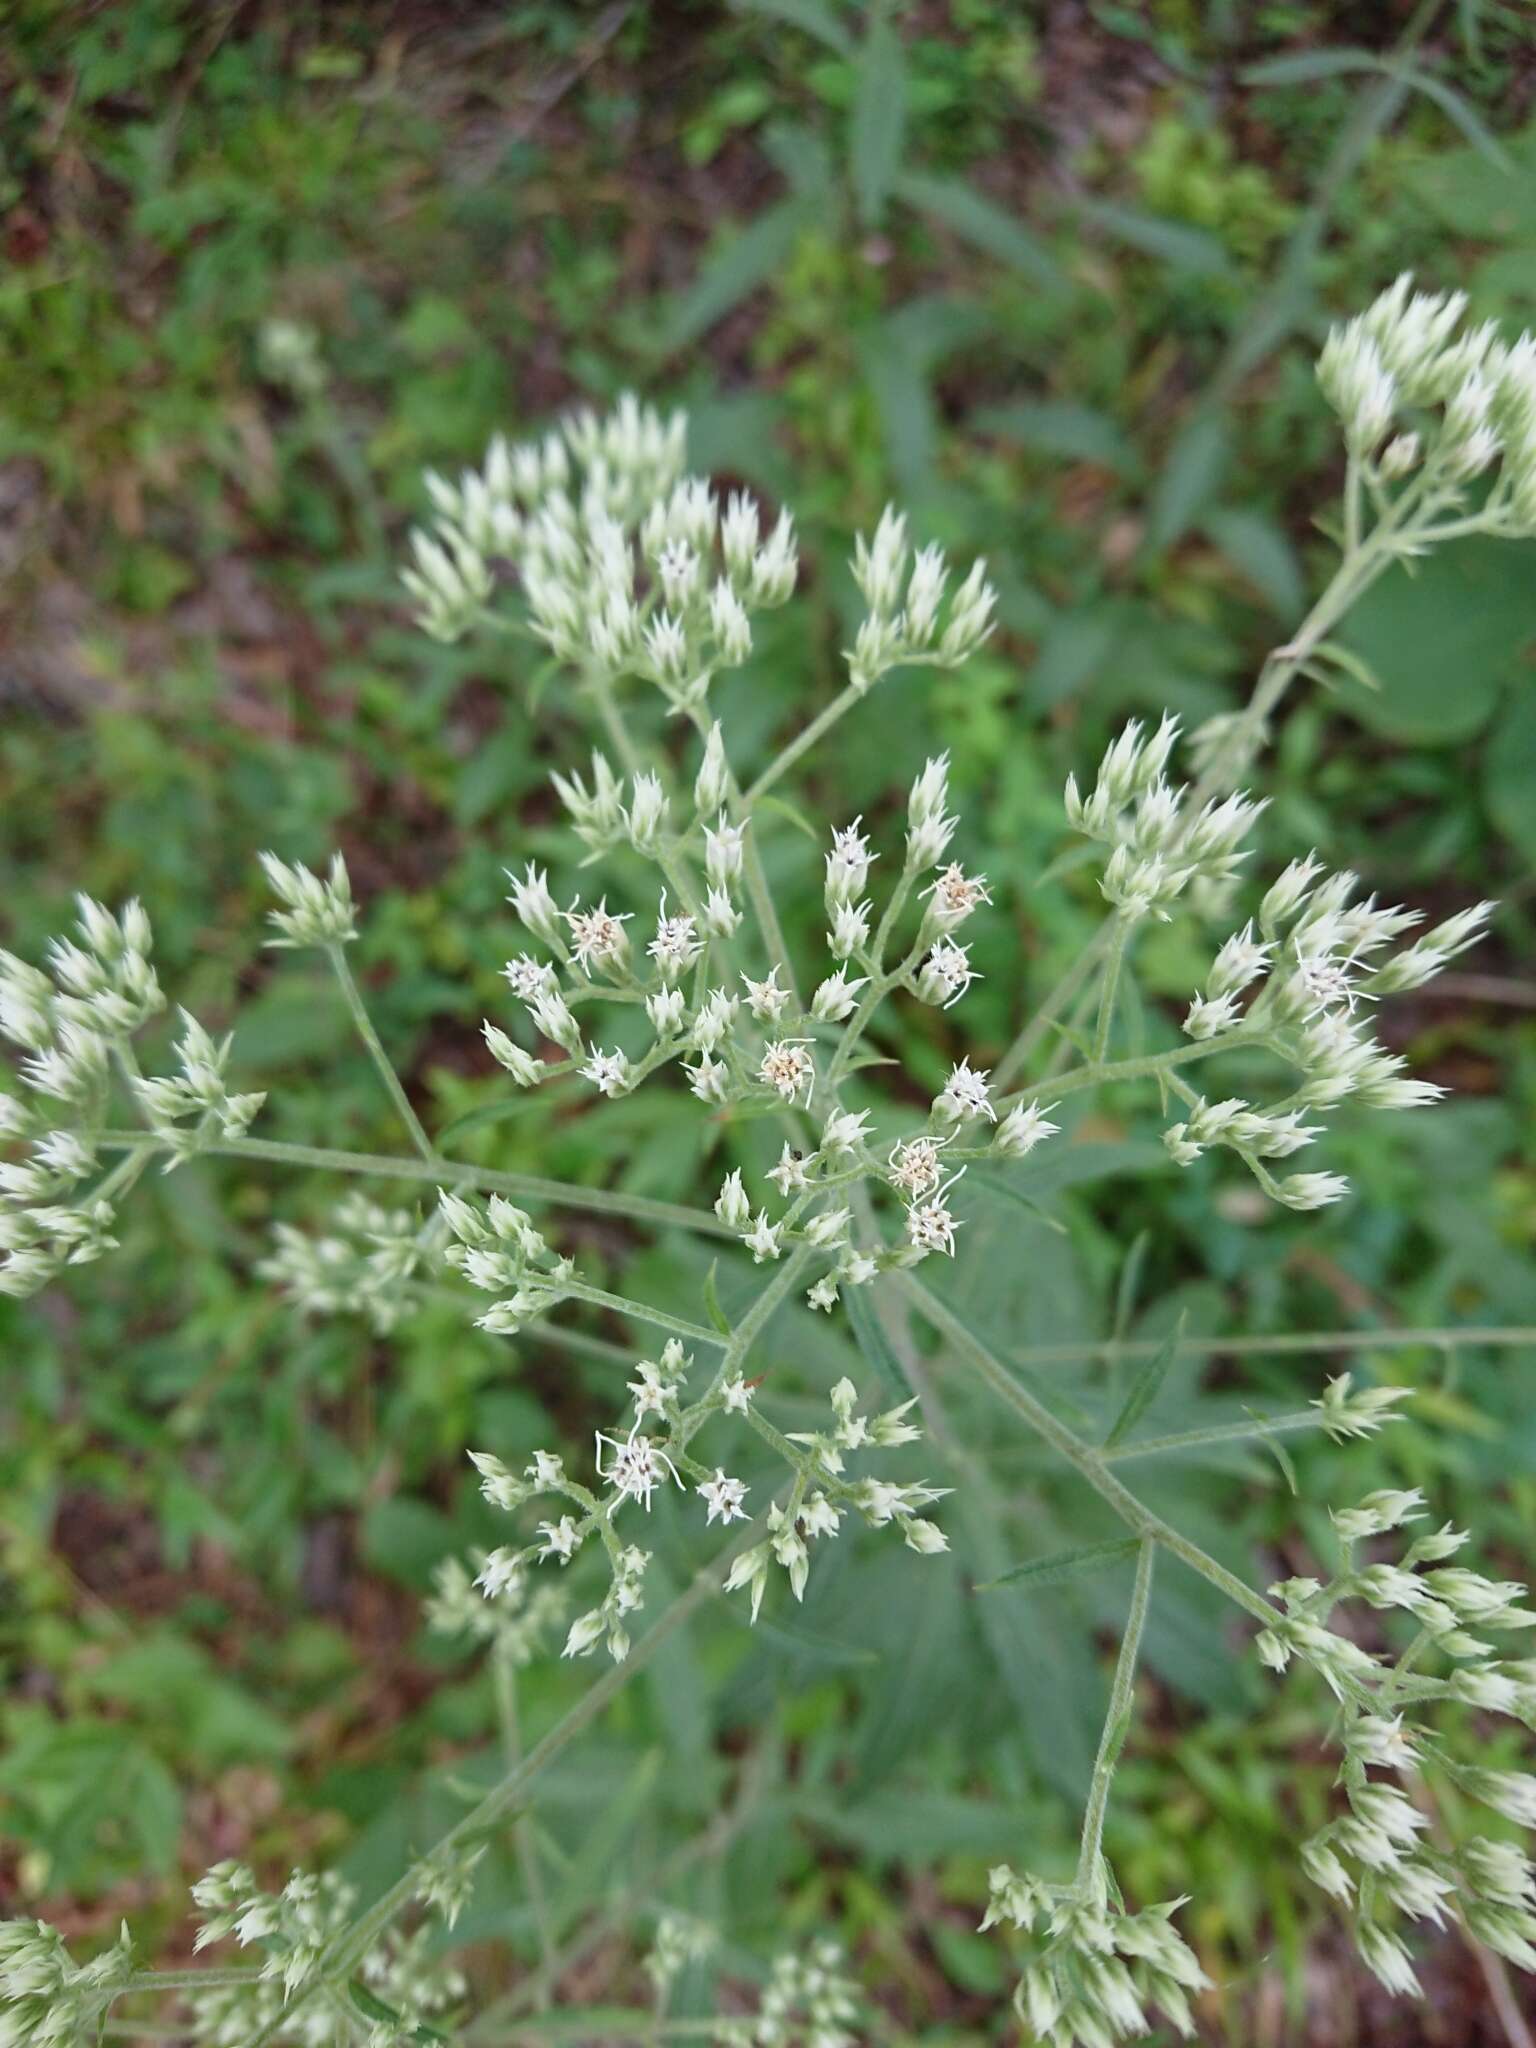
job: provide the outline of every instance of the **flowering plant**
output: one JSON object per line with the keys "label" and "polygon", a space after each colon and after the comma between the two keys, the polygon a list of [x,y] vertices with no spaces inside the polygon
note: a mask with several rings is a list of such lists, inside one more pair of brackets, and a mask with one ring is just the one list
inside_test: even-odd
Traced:
{"label": "flowering plant", "polygon": [[[1417,1493],[1380,1493],[1335,1514],[1336,1573],[1253,1588],[1142,1502],[1120,1468],[1189,1440],[1137,1434],[1166,1360],[1154,1359],[1102,1437],[1069,1425],[976,1333],[937,1279],[966,1221],[954,1191],[1067,1139],[1071,1098],[1132,1084],[1159,1106],[1173,1162],[1229,1151],[1269,1200],[1305,1212],[1347,1195],[1336,1171],[1292,1168],[1343,1101],[1385,1113],[1429,1106],[1440,1093],[1374,1038],[1375,1006],[1418,986],[1478,938],[1494,906],[1477,902],[1429,930],[1299,849],[1271,876],[1248,866],[1263,802],[1241,789],[1291,683],[1347,666],[1333,629],[1383,571],[1456,534],[1536,531],[1536,342],[1463,329],[1461,300],[1413,295],[1406,279],[1328,340],[1318,371],[1348,448],[1338,569],[1296,637],[1266,661],[1247,708],[1182,737],[1176,719],[1128,726],[1064,804],[1107,906],[1101,931],[995,1061],[959,1056],[937,1089],[904,1072],[873,1081],[910,1005],[955,1009],[977,977],[966,932],[993,902],[987,879],[955,858],[947,759],[931,758],[908,790],[901,829],[837,818],[824,846],[825,956],[793,958],[767,876],[772,793],[809,749],[896,667],[959,668],[992,632],[995,600],[982,563],[958,577],[889,510],[851,565],[864,605],[841,691],[749,779],[711,702],[715,679],[749,658],[760,614],[792,600],[800,575],[793,521],[685,474],[685,427],[626,398],[606,420],[584,412],[454,481],[435,477],[405,582],[427,634],[529,633],[563,666],[598,735],[589,770],[554,777],[579,858],[561,874],[525,861],[511,869],[507,1008],[483,1024],[487,1058],[520,1090],[564,1076],[611,1100],[670,1077],[706,1119],[774,1125],[778,1159],[754,1178],[735,1168],[695,1207],[461,1163],[428,1132],[377,1035],[348,962],[359,914],[339,855],[323,875],[266,853],[275,946],[324,956],[411,1147],[389,1158],[291,1146],[253,1133],[264,1099],[231,1079],[231,1046],[185,1012],[167,1069],[145,1073],[135,1043],[164,1006],[145,910],[89,902],[41,968],[0,955],[0,1025],[20,1050],[17,1092],[0,1097],[0,1287],[23,1296],[114,1249],[116,1216],[143,1174],[204,1154],[435,1188],[430,1211],[347,1195],[316,1234],[284,1225],[260,1271],[305,1315],[357,1314],[386,1334],[448,1286],[492,1344],[541,1329],[581,1340],[569,1308],[648,1333],[581,1468],[550,1449],[509,1464],[494,1445],[472,1454],[487,1502],[510,1519],[506,1543],[441,1572],[430,1619],[486,1649],[509,1726],[519,1672],[549,1649],[608,1662],[571,1712],[363,1911],[341,1882],[299,1870],[275,1890],[228,1862],[195,1884],[200,1946],[232,1942],[261,1961],[187,1972],[138,1970],[125,1941],[82,1967],[41,1923],[0,1928],[5,2040],[51,2042],[84,2033],[121,1997],[174,1999],[179,2033],[216,2043],[437,2038],[467,2012],[469,1979],[441,1958],[493,1832],[512,1825],[536,1910],[540,1852],[518,1816],[539,1773],[711,1598],[740,1592],[746,1623],[802,1599],[818,1557],[860,1527],[930,1560],[947,1549],[944,1478],[963,1472],[940,1381],[968,1374],[1124,1522],[1136,1577],[1073,1873],[1060,1882],[998,1866],[984,1923],[1018,1936],[1020,2024],[1057,2048],[1139,2036],[1154,2009],[1186,2034],[1208,1977],[1165,1902],[1127,1907],[1101,1843],[1159,1553],[1205,1579],[1255,1622],[1262,1662],[1318,1672],[1339,1707],[1341,1812],[1300,1851],[1310,1875],[1352,1911],[1363,1960],[1394,1990],[1415,1988],[1406,1924],[1454,1915],[1479,1944],[1536,1967],[1536,1880],[1512,1841],[1439,1821],[1437,1783],[1520,1827],[1536,1824],[1533,1782],[1465,1758],[1433,1712],[1443,1701],[1536,1724],[1536,1665],[1503,1660],[1487,1637],[1528,1625],[1520,1590],[1449,1562],[1466,1536],[1418,1535],[1399,1564],[1366,1549],[1421,1516]],[[761,1280],[733,1319],[706,1288],[705,1321],[596,1284],[561,1221],[584,1210],[711,1243]],[[774,1315],[795,1296],[850,1325],[870,1374],[825,1387],[814,1427],[789,1429],[762,1390],[757,1360]],[[709,2022],[720,2041],[852,2043],[859,2007],[839,1956],[823,1947],[777,1963],[755,2011]],[[1132,1049],[1121,1018],[1141,936],[1183,918],[1210,962],[1167,1050]],[[1202,1440],[1367,1436],[1391,1421],[1401,1394],[1340,1376],[1291,1414],[1200,1432]],[[659,1495],[689,1499],[701,1541],[718,1524],[723,1544],[656,1615],[646,1527]],[[657,2005],[631,2031],[665,2029],[668,1990],[708,1932],[664,1916],[647,1963]],[[1411,1621],[1405,1647],[1367,1650],[1335,1620],[1352,1603]],[[676,743],[648,751],[628,707],[636,689],[661,693]],[[927,1435],[923,1468],[901,1455]]]}

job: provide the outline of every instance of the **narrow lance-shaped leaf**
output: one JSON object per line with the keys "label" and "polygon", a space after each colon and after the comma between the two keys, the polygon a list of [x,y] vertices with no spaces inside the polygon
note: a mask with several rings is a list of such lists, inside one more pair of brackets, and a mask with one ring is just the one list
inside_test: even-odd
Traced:
{"label": "narrow lance-shaped leaf", "polygon": [[1139,1372],[1103,1443],[1104,1448],[1110,1448],[1122,1441],[1155,1400],[1182,1344],[1186,1321],[1185,1315],[1181,1314],[1177,1324],[1154,1355]]}

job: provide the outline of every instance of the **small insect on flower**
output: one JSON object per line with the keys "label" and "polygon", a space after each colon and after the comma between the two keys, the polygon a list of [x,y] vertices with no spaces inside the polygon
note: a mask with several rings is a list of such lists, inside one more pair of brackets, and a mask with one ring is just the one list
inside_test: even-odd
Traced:
{"label": "small insect on flower", "polygon": [[707,1524],[713,1524],[717,1519],[724,1523],[745,1519],[744,1501],[748,1488],[740,1479],[725,1474],[722,1469],[717,1468],[713,1478],[697,1486],[696,1491],[707,1503]]}
{"label": "small insect on flower", "polygon": [[[667,1452],[652,1439],[639,1433],[637,1423],[622,1440],[595,1431],[595,1460],[599,1475],[612,1484],[621,1497],[636,1499],[649,1513],[654,1492],[666,1476],[681,1487],[682,1482]],[[603,1454],[605,1446],[612,1456],[605,1467]]]}
{"label": "small insect on flower", "polygon": [[806,1188],[809,1184],[806,1170],[808,1162],[804,1155],[793,1149],[786,1140],[778,1164],[768,1172],[766,1177],[775,1183],[783,1197],[787,1199],[791,1192]]}
{"label": "small insect on flower", "polygon": [[765,1049],[759,1070],[760,1078],[777,1092],[787,1103],[796,1101],[803,1087],[808,1101],[815,1080],[814,1064],[806,1048],[808,1040],[780,1040],[769,1044]]}

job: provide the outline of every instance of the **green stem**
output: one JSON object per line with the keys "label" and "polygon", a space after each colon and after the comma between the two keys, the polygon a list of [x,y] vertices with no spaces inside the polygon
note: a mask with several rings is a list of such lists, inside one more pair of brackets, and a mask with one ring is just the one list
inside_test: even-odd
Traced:
{"label": "green stem", "polygon": [[1275,1620],[1276,1611],[1266,1599],[1155,1514],[1115,1477],[1099,1454],[1016,1381],[985,1344],[908,1271],[892,1276],[926,1320],[960,1352],[986,1385],[1087,1481],[1134,1533],[1157,1542],[1266,1626]]}
{"label": "green stem", "polygon": [[1101,982],[1097,1020],[1091,1056],[1092,1064],[1100,1067],[1105,1061],[1113,1024],[1121,968],[1134,920],[1122,911],[1111,920],[1111,930]]}
{"label": "green stem", "polygon": [[573,1279],[554,1282],[557,1293],[563,1297],[576,1299],[650,1325],[691,1342],[729,1350],[730,1341],[714,1329],[696,1324],[631,1298],[615,1294]]}
{"label": "green stem", "polygon": [[1137,1573],[1095,1764],[1084,1818],[1076,1882],[1079,1893],[1103,1900],[1105,1889],[1099,1870],[1103,1827],[1113,1775],[1131,1718],[1137,1657],[1149,1608],[1156,1541],[1144,1536],[1138,1555]]}
{"label": "green stem", "polygon": [[407,1096],[405,1089],[375,1030],[341,945],[330,945],[326,950],[356,1029],[419,1155],[426,1161],[434,1161],[436,1156],[431,1142]]}
{"label": "green stem", "polygon": [[[1180,1348],[1196,1356],[1274,1355],[1421,1346],[1450,1349],[1460,1345],[1502,1347],[1536,1346],[1536,1326],[1465,1326],[1387,1328],[1242,1336],[1185,1338]],[[1129,1339],[1022,1347],[1009,1355],[1032,1366],[1058,1364],[1113,1355],[1126,1359],[1155,1356],[1164,1346],[1161,1339]]]}
{"label": "green stem", "polygon": [[1005,1086],[1022,1067],[1059,1014],[1088,979],[1110,941],[1113,920],[1106,920],[1079,953],[1074,962],[1036,1009],[1029,1022],[1022,1029],[994,1071],[995,1086]]}
{"label": "green stem", "polygon": [[783,748],[744,793],[744,802],[749,808],[782,778],[785,773],[867,694],[871,686],[851,682]]}
{"label": "green stem", "polygon": [[[547,1970],[554,1953],[554,1939],[537,1846],[527,1814],[515,1818],[512,1831],[523,1881],[537,1935],[541,1964]],[[516,1771],[524,1761],[516,1691],[516,1670],[504,1644],[493,1647],[491,1662],[497,1712],[505,1763],[508,1771]],[[543,2010],[548,2000],[540,1998],[537,2009]]]}
{"label": "green stem", "polygon": [[1180,1450],[1232,1442],[1249,1441],[1321,1428],[1324,1418],[1319,1410],[1307,1410],[1287,1414],[1267,1421],[1247,1420],[1239,1423],[1223,1424],[1106,1447],[1100,1453],[1107,1464]]}
{"label": "green stem", "polygon": [[[368,1154],[261,1139],[217,1139],[200,1146],[200,1153],[325,1171],[480,1190],[562,1207],[626,1216],[661,1227],[679,1227],[718,1237],[736,1236],[710,1212],[617,1191],[590,1189],[571,1183],[499,1171],[448,1159],[415,1160],[404,1156]],[[94,1140],[103,1151],[122,1151],[142,1147],[163,1151],[171,1149],[164,1141],[142,1133],[106,1131]]]}

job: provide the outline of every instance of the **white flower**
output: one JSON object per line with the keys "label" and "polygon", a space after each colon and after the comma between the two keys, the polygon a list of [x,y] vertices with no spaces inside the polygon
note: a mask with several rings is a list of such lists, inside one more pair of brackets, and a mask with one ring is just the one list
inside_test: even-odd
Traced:
{"label": "white flower", "polygon": [[849,978],[844,970],[839,969],[820,983],[813,995],[811,1008],[814,1016],[823,1021],[843,1022],[853,1011],[857,991],[867,984],[868,977]]}
{"label": "white flower", "polygon": [[985,876],[967,877],[959,865],[951,863],[924,893],[930,902],[930,916],[943,930],[951,929],[969,916],[978,905],[991,902]]}
{"label": "white flower", "polygon": [[720,1388],[720,1394],[723,1405],[727,1412],[747,1414],[752,1397],[752,1388],[737,1374],[727,1379]]}
{"label": "white flower", "polygon": [[968,949],[945,937],[936,943],[923,965],[918,978],[917,991],[923,1000],[944,1008],[952,1006],[979,975],[969,964]]}
{"label": "white flower", "polygon": [[681,914],[669,917],[666,912],[666,897],[663,893],[655,937],[646,950],[665,981],[673,981],[697,960],[704,948],[696,935],[696,921],[691,915]]}
{"label": "white flower", "polygon": [[993,1149],[1000,1154],[1012,1157],[1025,1157],[1040,1143],[1058,1132],[1060,1127],[1049,1121],[1046,1111],[1038,1102],[1018,1103],[1006,1114],[998,1126],[993,1142]]}
{"label": "white flower", "polygon": [[554,968],[547,963],[535,960],[531,955],[523,954],[506,962],[502,972],[515,994],[525,1001],[532,1002],[544,994],[553,992],[557,986],[557,978]]}
{"label": "white flower", "polygon": [[724,1523],[745,1519],[744,1500],[748,1489],[741,1480],[727,1475],[718,1467],[713,1478],[697,1486],[695,1490],[705,1500],[708,1511],[706,1520],[709,1525],[718,1520]]}
{"label": "white flower", "polygon": [[850,826],[834,831],[831,851],[826,857],[826,891],[830,900],[843,901],[858,896],[864,887],[872,861],[880,856],[871,854],[867,838],[860,829],[863,820],[859,818]]}
{"label": "white flower", "polygon": [[716,1215],[732,1229],[741,1229],[750,1219],[750,1205],[739,1169],[727,1175],[714,1205]]}
{"label": "white flower", "polygon": [[830,1312],[839,1299],[839,1290],[836,1276],[826,1273],[807,1290],[807,1303],[813,1310]]}
{"label": "white flower", "polygon": [[542,1558],[556,1557],[563,1563],[568,1562],[578,1546],[580,1538],[578,1526],[571,1516],[563,1516],[557,1522],[545,1521],[538,1524],[538,1533],[543,1539],[540,1554]]}
{"label": "white flower", "polygon": [[892,1183],[908,1197],[916,1197],[937,1186],[941,1177],[939,1153],[942,1146],[948,1140],[922,1136],[896,1145],[888,1156]]}
{"label": "white flower", "polygon": [[[622,925],[628,921],[629,913],[618,915],[608,913],[604,899],[591,911],[582,911],[574,905],[563,914],[570,931],[572,951],[584,971],[595,965],[617,964],[623,961],[628,942]],[[535,995],[553,990],[552,974],[546,984],[535,987],[530,993]],[[511,980],[511,962],[506,973]]]}
{"label": "white flower", "polygon": [[[634,1498],[649,1512],[654,1492],[667,1475],[680,1486],[681,1480],[666,1450],[652,1439],[639,1433],[637,1424],[624,1439],[615,1439],[601,1432],[595,1432],[597,1470],[616,1490],[622,1498]],[[605,1446],[611,1455],[611,1462],[605,1468],[603,1460]]]}
{"label": "white flower", "polygon": [[766,1176],[775,1183],[781,1195],[787,1199],[791,1192],[803,1189],[809,1185],[806,1169],[810,1162],[802,1155],[794,1150],[786,1140],[778,1163]]}
{"label": "white flower", "polygon": [[760,1211],[752,1230],[744,1234],[742,1242],[752,1252],[755,1264],[768,1260],[776,1260],[780,1255],[779,1237],[782,1226],[770,1225],[765,1211]]}
{"label": "white flower", "polygon": [[932,1106],[936,1115],[953,1124],[977,1116],[996,1122],[996,1112],[989,1098],[987,1087],[987,1070],[973,1070],[966,1058],[953,1066],[944,1089]]}
{"label": "white flower", "polygon": [[788,1102],[795,1101],[803,1088],[808,1101],[815,1077],[813,1060],[806,1049],[809,1040],[781,1040],[770,1043],[765,1049],[759,1069],[760,1078]]}
{"label": "white flower", "polygon": [[587,1062],[580,1070],[583,1077],[589,1080],[606,1096],[615,1096],[625,1093],[628,1087],[629,1061],[621,1051],[606,1053],[594,1049]]}
{"label": "white flower", "polygon": [[849,1112],[837,1111],[828,1117],[822,1129],[821,1149],[831,1155],[852,1154],[861,1148],[868,1136],[869,1116],[867,1112]]}
{"label": "white flower", "polygon": [[755,982],[743,972],[741,978],[747,992],[748,1009],[758,1022],[776,1022],[790,1002],[790,993],[777,985],[778,968],[774,966],[763,980]]}
{"label": "white flower", "polygon": [[940,1194],[925,1202],[914,1204],[907,1209],[907,1235],[912,1247],[923,1253],[938,1251],[953,1257],[955,1246],[955,1232],[959,1225]]}

